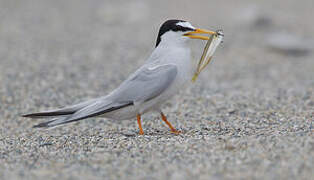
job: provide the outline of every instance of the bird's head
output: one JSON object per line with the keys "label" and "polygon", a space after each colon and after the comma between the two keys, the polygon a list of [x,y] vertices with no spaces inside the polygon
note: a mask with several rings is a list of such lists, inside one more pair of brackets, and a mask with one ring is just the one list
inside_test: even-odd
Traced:
{"label": "bird's head", "polygon": [[166,45],[179,45],[184,43],[189,39],[195,39],[208,40],[209,38],[208,36],[196,35],[199,34],[216,34],[216,32],[208,30],[195,28],[189,22],[181,20],[168,20],[162,24],[159,30],[159,31],[156,43],[156,47],[161,44]]}

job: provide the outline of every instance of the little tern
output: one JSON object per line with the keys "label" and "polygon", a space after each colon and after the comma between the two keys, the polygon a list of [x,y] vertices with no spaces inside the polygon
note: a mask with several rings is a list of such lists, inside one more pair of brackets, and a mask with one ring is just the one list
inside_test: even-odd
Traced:
{"label": "little tern", "polygon": [[47,128],[59,125],[73,122],[92,117],[103,117],[118,120],[130,119],[136,117],[139,128],[139,134],[143,136],[144,132],[141,123],[141,115],[145,113],[154,111],[160,113],[162,119],[169,127],[172,133],[180,133],[171,124],[167,119],[161,109],[161,105],[171,98],[191,80],[193,73],[191,61],[191,51],[187,40],[194,39],[209,40],[209,35],[203,36],[199,34],[215,34],[216,32],[208,30],[195,28],[189,22],[182,20],[168,20],[161,25],[158,35],[155,48],[150,56],[141,67],[132,74],[119,86],[108,95],[59,109],[22,115],[23,117],[36,118],[52,118],[50,121],[41,123],[34,126],[40,128]]}

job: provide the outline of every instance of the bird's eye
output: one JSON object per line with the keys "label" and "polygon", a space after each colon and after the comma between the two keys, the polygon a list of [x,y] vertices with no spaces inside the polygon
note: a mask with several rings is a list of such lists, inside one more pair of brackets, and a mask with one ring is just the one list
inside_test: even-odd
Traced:
{"label": "bird's eye", "polygon": [[195,30],[189,27],[177,26],[176,30],[177,28],[177,31],[187,32],[189,31],[193,31]]}

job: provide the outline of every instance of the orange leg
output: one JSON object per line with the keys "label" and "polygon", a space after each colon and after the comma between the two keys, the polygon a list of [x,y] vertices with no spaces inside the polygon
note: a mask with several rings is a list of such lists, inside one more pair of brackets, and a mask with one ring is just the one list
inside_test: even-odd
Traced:
{"label": "orange leg", "polygon": [[139,128],[139,133],[140,135],[144,135],[144,131],[143,131],[141,123],[141,115],[139,114],[137,114],[137,121]]}
{"label": "orange leg", "polygon": [[168,125],[171,130],[171,132],[176,133],[174,134],[178,134],[181,132],[177,130],[176,130],[167,119],[165,115],[161,112],[161,114],[160,112],[163,121]]}

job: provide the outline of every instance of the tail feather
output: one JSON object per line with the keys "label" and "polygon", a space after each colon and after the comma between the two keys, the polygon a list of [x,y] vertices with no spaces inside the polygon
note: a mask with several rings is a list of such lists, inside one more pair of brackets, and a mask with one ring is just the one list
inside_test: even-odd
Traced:
{"label": "tail feather", "polygon": [[68,116],[64,116],[66,117],[55,118],[49,121],[41,123],[38,124],[33,126],[33,128],[47,128],[52,127],[63,124],[67,121],[65,121]]}
{"label": "tail feather", "polygon": [[95,102],[97,100],[95,99],[90,99],[92,100],[85,101],[78,104],[77,104],[63,108],[55,110],[46,111],[42,112],[32,113],[22,115],[22,117],[33,118],[46,118],[60,116],[65,116],[73,114],[77,111]]}
{"label": "tail feather", "polygon": [[56,126],[77,121],[91,117],[95,117],[103,114],[123,108],[129,106],[133,105],[133,102],[114,103],[114,105],[110,100],[102,99],[98,101],[91,101],[78,104],[67,108],[59,109],[60,110],[42,112],[23,115],[23,117],[28,117],[32,118],[41,117],[56,117],[51,120],[46,122],[40,123],[32,127],[37,128],[47,128]]}
{"label": "tail feather", "polygon": [[47,128],[56,126],[64,124],[70,123],[84,119],[91,117],[95,117],[100,115],[106,113],[128,106],[132,105],[131,103],[127,103],[127,104],[120,105],[115,107],[105,107],[103,108],[104,110],[96,108],[98,107],[97,104],[93,104],[75,112],[75,113],[69,115],[63,116],[59,118],[55,118],[49,121],[41,123],[32,127],[37,128]]}
{"label": "tail feather", "polygon": [[26,114],[22,115],[22,117],[33,118],[45,118],[49,117],[62,116],[69,115],[75,113],[75,111],[48,111],[46,112],[42,112],[34,113]]}

